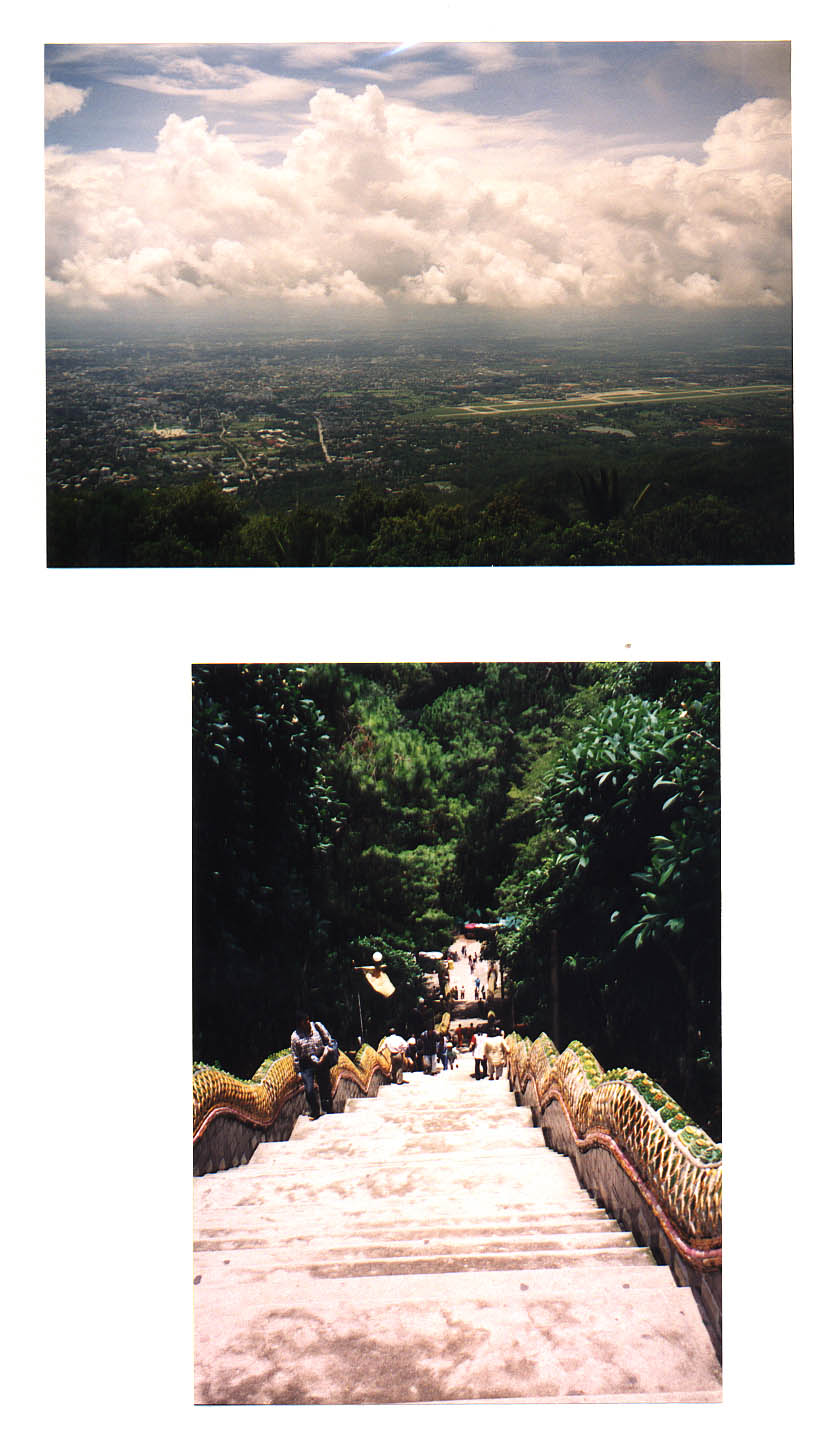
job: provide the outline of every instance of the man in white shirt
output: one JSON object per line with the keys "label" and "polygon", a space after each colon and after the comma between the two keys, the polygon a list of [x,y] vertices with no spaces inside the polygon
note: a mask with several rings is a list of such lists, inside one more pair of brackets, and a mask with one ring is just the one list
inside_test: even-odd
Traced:
{"label": "man in white shirt", "polygon": [[384,1044],[390,1052],[391,1066],[391,1083],[398,1084],[403,1084],[403,1071],[410,1065],[407,1056],[407,1043],[397,1032],[394,1026],[384,1039]]}

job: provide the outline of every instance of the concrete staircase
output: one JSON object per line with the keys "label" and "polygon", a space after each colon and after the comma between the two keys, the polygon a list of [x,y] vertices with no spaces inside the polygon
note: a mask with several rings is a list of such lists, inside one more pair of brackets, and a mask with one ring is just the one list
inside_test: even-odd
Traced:
{"label": "concrete staircase", "polygon": [[461,1057],[458,1069],[433,1076],[409,1075],[401,1086],[384,1087],[376,1099],[352,1099],[343,1114],[299,1121],[290,1142],[261,1145],[246,1166],[195,1180],[195,1398],[201,1404],[330,1404],[506,1401],[539,1402],[721,1402],[720,1368],[692,1297],[581,1190],[568,1160],[548,1150],[527,1109],[516,1108],[507,1081],[474,1081],[469,1057]]}

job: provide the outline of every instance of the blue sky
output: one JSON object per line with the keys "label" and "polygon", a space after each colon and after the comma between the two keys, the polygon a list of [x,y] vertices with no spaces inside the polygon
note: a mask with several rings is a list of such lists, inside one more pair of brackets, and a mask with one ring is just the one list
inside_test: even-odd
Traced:
{"label": "blue sky", "polygon": [[789,51],[785,43],[380,42],[272,45],[52,45],[45,47],[48,294],[53,307],[97,310],[153,298],[188,304],[259,297],[314,305],[537,308],[641,303],[690,306],[781,305],[789,297]]}
{"label": "blue sky", "polygon": [[[62,115],[50,127],[49,142],[81,150],[115,145],[133,149],[149,148],[172,108],[185,118],[203,114],[230,132],[254,130],[268,134],[277,117],[282,124],[300,124],[310,95],[324,84],[354,96],[374,81],[391,99],[412,101],[431,111],[451,110],[494,117],[540,115],[553,130],[588,133],[693,154],[720,116],[762,96],[789,97],[789,47],[776,43],[593,43],[487,42],[477,45],[383,42],[372,44],[129,46],[46,46],[46,78],[86,92],[80,111]],[[256,76],[283,83],[286,94],[281,97],[278,84],[267,105],[245,100]]]}

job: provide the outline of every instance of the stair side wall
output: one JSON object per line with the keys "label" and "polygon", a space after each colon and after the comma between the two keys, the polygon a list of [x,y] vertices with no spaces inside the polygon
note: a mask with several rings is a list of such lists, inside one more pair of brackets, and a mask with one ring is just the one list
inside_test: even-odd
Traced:
{"label": "stair side wall", "polygon": [[[563,1100],[547,1072],[541,1083],[539,1073],[534,1071],[529,1052],[516,1049],[521,1045],[515,1041],[510,1056],[509,1077],[516,1102],[530,1108],[535,1125],[541,1128],[547,1147],[570,1158],[579,1182],[605,1210],[633,1235],[638,1244],[649,1248],[657,1261],[669,1267],[678,1286],[690,1287],[717,1354],[721,1356],[722,1334],[721,1247],[706,1254],[706,1267],[679,1244],[679,1234],[667,1220],[657,1196],[613,1141],[581,1140]],[[594,1086],[601,1080],[598,1066]]]}

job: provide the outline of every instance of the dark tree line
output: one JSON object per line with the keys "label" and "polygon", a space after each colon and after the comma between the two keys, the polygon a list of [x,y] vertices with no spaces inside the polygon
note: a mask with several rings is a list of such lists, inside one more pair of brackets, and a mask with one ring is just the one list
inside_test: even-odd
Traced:
{"label": "dark tree line", "polygon": [[748,564],[792,561],[791,477],[783,461],[775,485],[731,489],[712,483],[677,497],[646,476],[627,503],[615,470],[579,478],[580,502],[569,516],[553,500],[552,482],[516,482],[496,487],[492,493],[471,492],[463,501],[437,501],[435,493],[417,485],[392,493],[359,483],[332,507],[305,503],[261,512],[252,497],[244,503],[210,482],[152,490],[104,485],[67,491],[50,487],[47,493],[47,560],[54,567],[329,567]]}

